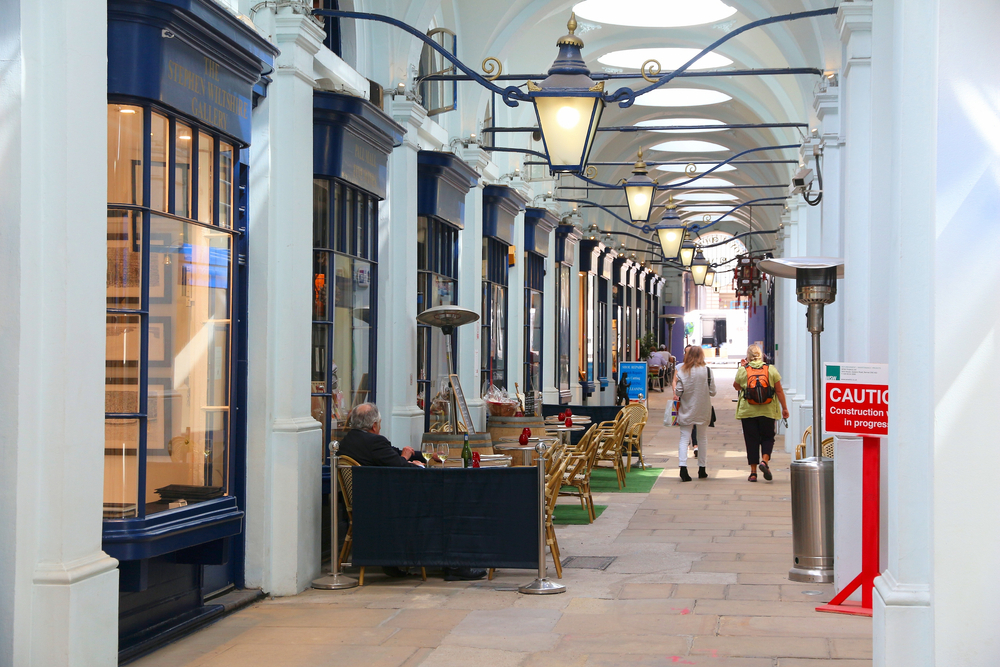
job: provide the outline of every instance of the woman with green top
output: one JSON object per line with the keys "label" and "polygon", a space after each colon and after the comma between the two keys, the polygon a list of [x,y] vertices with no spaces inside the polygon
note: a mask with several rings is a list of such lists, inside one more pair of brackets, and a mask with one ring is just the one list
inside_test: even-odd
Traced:
{"label": "woman with green top", "polygon": [[789,414],[780,374],[773,366],[764,363],[762,352],[757,345],[749,345],[746,358],[739,368],[733,386],[740,393],[735,417],[741,421],[748,460],[751,470],[748,481],[756,483],[758,464],[765,480],[773,480],[768,464],[773,449],[775,434],[775,423],[778,418],[788,418]]}

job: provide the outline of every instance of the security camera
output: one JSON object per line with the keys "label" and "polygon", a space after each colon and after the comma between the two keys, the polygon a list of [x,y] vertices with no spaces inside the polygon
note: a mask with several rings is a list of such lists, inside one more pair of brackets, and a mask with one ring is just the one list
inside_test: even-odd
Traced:
{"label": "security camera", "polygon": [[809,168],[802,166],[792,178],[789,188],[789,195],[792,196],[807,192],[814,179],[813,171]]}

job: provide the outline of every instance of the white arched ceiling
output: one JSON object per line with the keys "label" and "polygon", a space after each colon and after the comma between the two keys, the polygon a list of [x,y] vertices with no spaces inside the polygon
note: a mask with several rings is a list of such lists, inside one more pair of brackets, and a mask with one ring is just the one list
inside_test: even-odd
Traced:
{"label": "white arched ceiling", "polygon": [[[504,64],[504,73],[544,74],[557,53],[555,41],[567,31],[565,25],[575,0],[516,0],[507,3],[462,0],[357,0],[366,10],[388,14],[423,29],[435,15],[458,34],[459,58],[478,72],[485,57],[496,57]],[[797,122],[815,125],[812,97],[817,78],[811,74],[762,76],[677,78],[666,86],[704,88],[722,91],[733,98],[722,104],[686,108],[608,107],[601,125],[632,125],[640,120],[676,116],[714,118],[729,123]],[[628,48],[674,46],[704,48],[740,25],[771,16],[830,7],[834,0],[724,0],[738,12],[715,24],[661,29],[592,24],[582,19],[578,33],[585,42],[584,57],[593,71],[604,71],[596,59],[609,52]],[[803,67],[836,70],[840,65],[840,48],[833,15],[757,27],[717,47],[717,52],[733,61],[732,69]],[[590,157],[593,162],[633,162],[638,148],[647,149],[645,160],[717,161],[752,147],[800,143],[801,133],[793,128],[755,128],[712,133],[709,140],[727,146],[729,153],[675,154],[648,152],[650,147],[667,139],[706,138],[702,135],[599,132]],[[403,78],[410,62],[417,63],[422,43],[394,28],[379,25],[367,43],[372,71],[392,79],[376,81],[390,87]],[[453,135],[467,137],[478,129],[493,94],[472,82],[459,83],[459,110],[438,118]],[[742,164],[724,175],[736,185],[788,183],[794,164]],[[530,104],[508,109],[498,98],[495,124],[505,126],[536,126]],[[778,207],[754,207],[754,228],[776,228],[782,209]],[[503,134],[485,137],[497,145],[541,149],[527,134]],[[614,184],[630,175],[630,166],[600,166],[597,180]],[[715,227],[738,233],[746,230],[746,217],[741,211]],[[620,191],[602,191],[589,194],[592,200],[606,205],[625,203]],[[740,159],[797,159],[796,150],[757,152]],[[786,194],[776,189],[732,190],[743,200]],[[607,81],[611,90],[623,85],[638,89],[646,82],[636,79]],[[515,164],[535,158],[496,153],[497,162]],[[604,228],[610,225],[610,216],[588,210],[587,215]],[[650,175],[664,183],[679,175],[650,169]],[[562,177],[564,186],[577,179]],[[502,88],[513,82],[497,81]],[[656,202],[667,199],[661,191]],[[653,212],[658,219],[663,208]]]}

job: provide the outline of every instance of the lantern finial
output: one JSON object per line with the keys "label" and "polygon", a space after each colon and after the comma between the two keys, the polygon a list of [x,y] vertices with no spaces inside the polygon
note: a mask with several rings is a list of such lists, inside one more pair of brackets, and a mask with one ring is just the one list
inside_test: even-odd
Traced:
{"label": "lantern finial", "polygon": [[571,16],[567,24],[568,34],[564,36],[557,41],[557,46],[573,46],[581,49],[584,45],[583,39],[575,35],[575,31],[578,25],[574,11]]}

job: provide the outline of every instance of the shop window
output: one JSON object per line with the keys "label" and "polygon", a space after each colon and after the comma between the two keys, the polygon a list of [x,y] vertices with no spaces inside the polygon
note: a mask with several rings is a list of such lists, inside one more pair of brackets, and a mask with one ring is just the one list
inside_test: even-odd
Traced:
{"label": "shop window", "polygon": [[[417,306],[418,314],[431,307],[457,304],[457,258],[458,228],[434,217],[422,216],[418,218],[418,245]],[[442,425],[448,421],[448,403],[445,399],[449,372],[457,372],[457,361],[453,360],[454,371],[449,371],[447,341],[440,328],[417,324],[417,402],[425,414],[425,431],[429,431],[432,424]],[[454,334],[456,344],[461,332],[457,329]]]}
{"label": "shop window", "polygon": [[[314,256],[311,396],[313,417],[323,425],[325,443],[346,435],[346,420],[351,409],[358,404],[375,401],[375,347],[376,269],[374,238],[377,221],[377,200],[370,195],[338,181],[316,178],[313,189],[313,233]],[[323,451],[324,461],[329,452]]]}
{"label": "shop window", "polygon": [[579,277],[580,290],[579,327],[579,351],[578,372],[580,381],[593,383],[595,379],[595,337],[594,339],[596,317],[594,305],[596,276],[588,272],[582,272]]}
{"label": "shop window", "polygon": [[532,252],[526,252],[525,273],[524,358],[524,370],[523,385],[525,394],[542,390],[542,354],[543,314],[544,256]]}
{"label": "shop window", "polygon": [[[104,514],[106,519],[139,518],[169,509],[180,499],[189,504],[228,494],[232,375],[230,365],[232,344],[233,256],[237,235],[232,229],[232,207],[222,215],[213,205],[219,198],[232,203],[238,167],[234,146],[207,131],[198,131],[155,108],[113,103],[108,105],[108,171]],[[228,150],[227,180],[220,179],[216,161],[221,146]],[[190,219],[193,200],[199,208],[198,220]],[[150,142],[143,146],[144,128],[148,128]],[[198,193],[191,193],[190,182],[198,182]]]}
{"label": "shop window", "polygon": [[598,287],[597,314],[597,369],[598,378],[608,378],[608,373],[607,361],[608,343],[608,282],[605,278],[598,277],[597,283]]}
{"label": "shop window", "polygon": [[570,397],[570,356],[571,334],[571,282],[572,270],[570,266],[560,265],[557,275],[556,287],[558,314],[557,356],[556,363],[556,386],[560,393],[560,401],[568,404]]}
{"label": "shop window", "polygon": [[488,237],[483,239],[483,290],[481,328],[481,356],[482,364],[481,373],[484,383],[488,381],[503,389],[507,389],[507,316],[508,244],[494,238]]}

